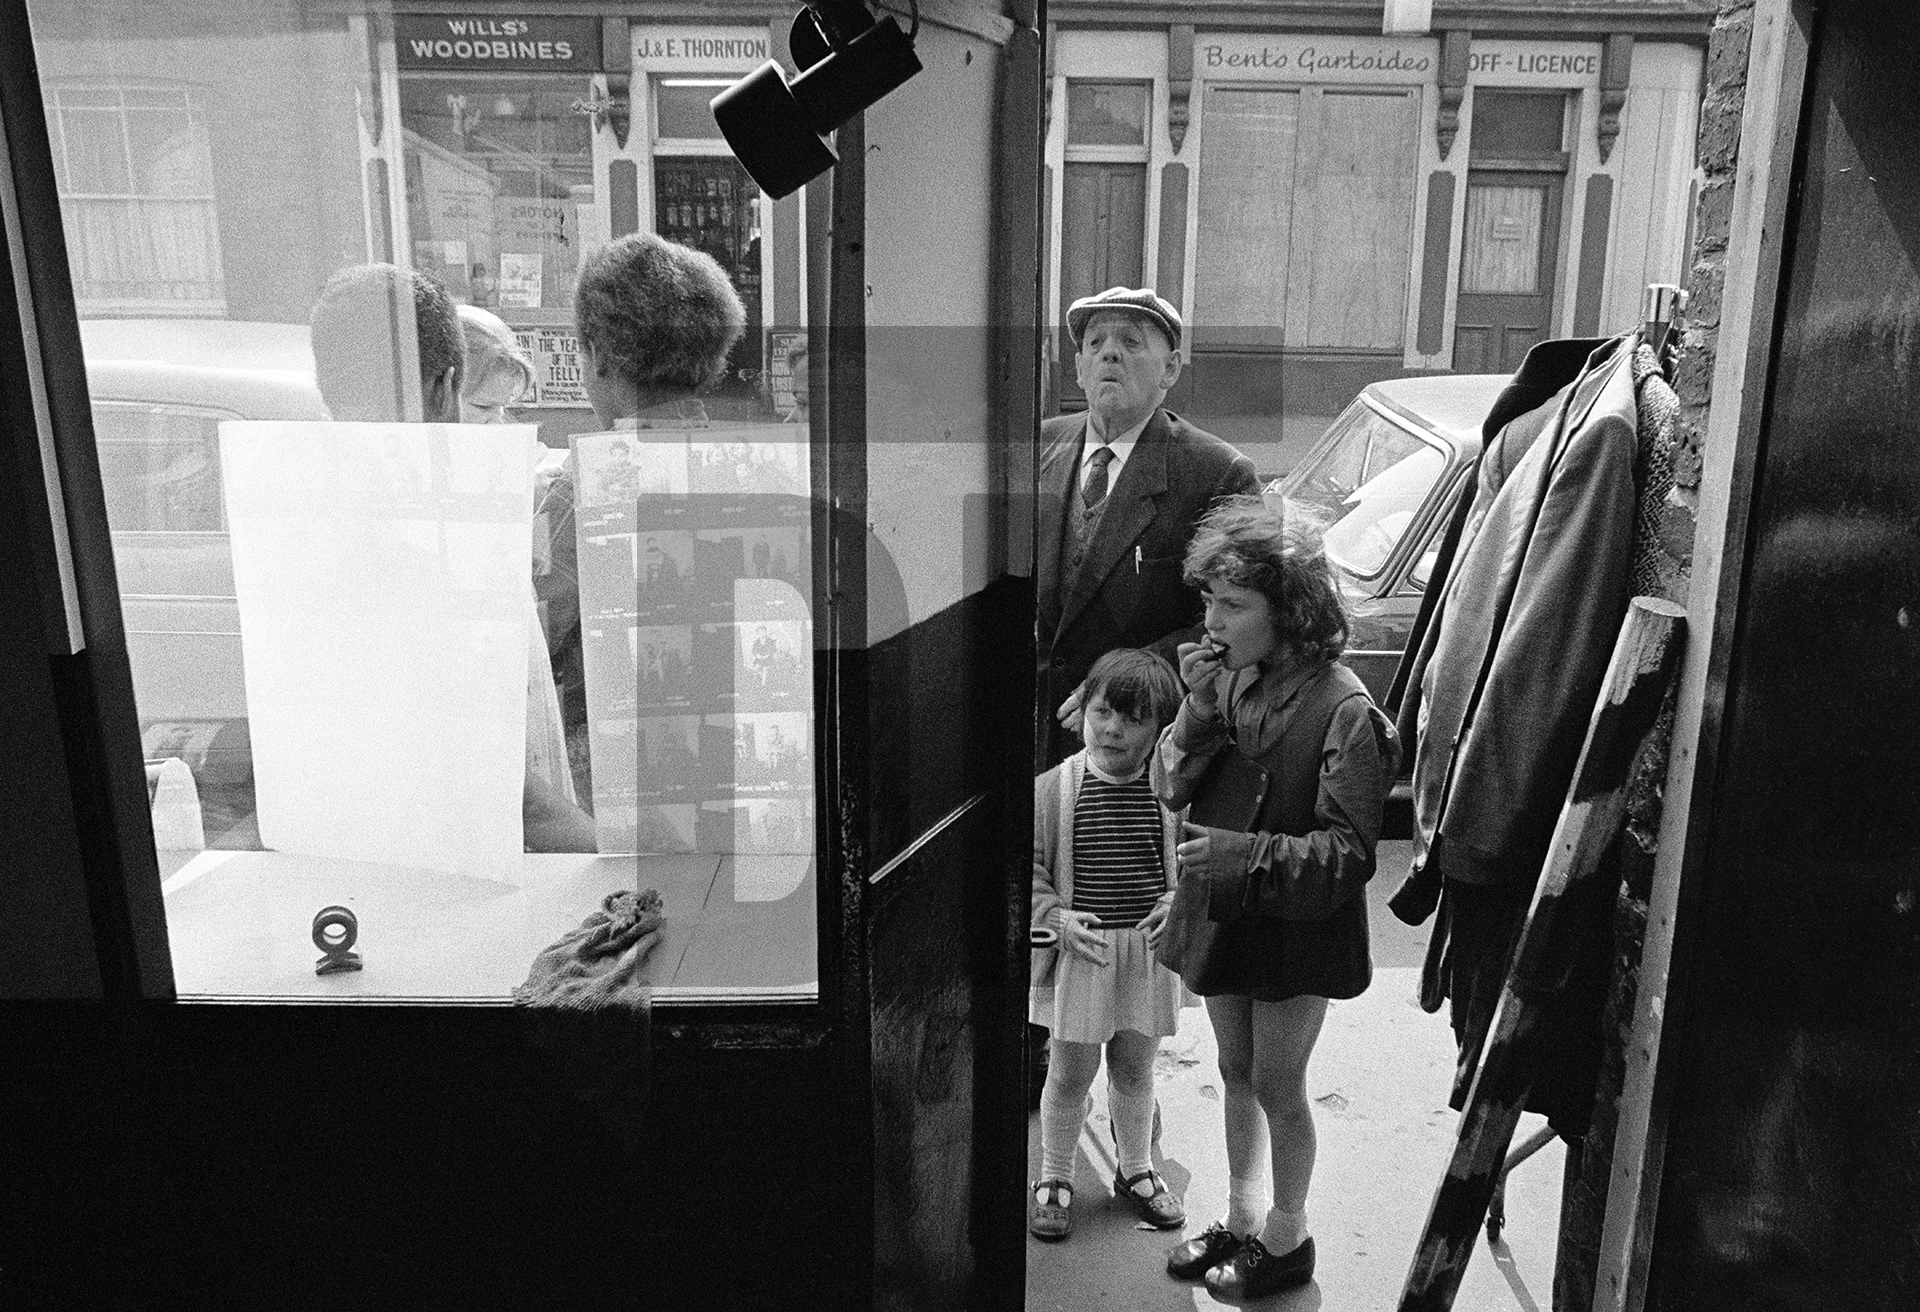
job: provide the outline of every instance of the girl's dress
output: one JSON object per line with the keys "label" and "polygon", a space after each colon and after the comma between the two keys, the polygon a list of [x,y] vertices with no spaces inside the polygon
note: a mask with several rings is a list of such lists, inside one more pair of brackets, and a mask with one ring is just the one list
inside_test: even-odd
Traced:
{"label": "girl's dress", "polygon": [[[1155,961],[1144,934],[1133,927],[1146,912],[1134,904],[1116,917],[1122,924],[1099,929],[1109,945],[1108,961],[1098,965],[1059,947],[1034,955],[1028,1019],[1051,1030],[1053,1038],[1080,1043],[1104,1043],[1122,1028],[1153,1037],[1173,1036],[1184,994],[1178,976]],[[1102,781],[1089,770],[1082,750],[1036,779],[1032,926],[1048,926],[1053,910],[1063,907],[1106,913],[1107,907],[1075,906],[1075,823],[1083,802],[1106,817],[1091,835],[1083,814],[1081,839],[1106,845],[1117,831],[1129,828],[1140,837],[1148,807],[1156,821],[1160,889],[1173,889],[1180,817],[1157,805],[1144,774],[1137,784],[1101,787]]]}
{"label": "girl's dress", "polygon": [[1394,730],[1353,672],[1339,662],[1324,662],[1273,676],[1254,668],[1217,674],[1217,714],[1202,718],[1187,700],[1159,744],[1152,766],[1157,796],[1169,807],[1188,806],[1190,823],[1210,828],[1215,849],[1235,873],[1201,878],[1180,882],[1157,957],[1200,996],[1234,994],[1271,1002],[1304,995],[1341,999],[1360,995],[1371,979],[1364,886],[1373,873],[1383,810],[1398,756]]}

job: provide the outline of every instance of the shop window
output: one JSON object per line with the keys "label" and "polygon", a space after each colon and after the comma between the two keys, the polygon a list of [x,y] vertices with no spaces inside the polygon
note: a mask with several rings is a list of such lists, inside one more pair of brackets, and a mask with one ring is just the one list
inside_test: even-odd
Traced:
{"label": "shop window", "polygon": [[758,187],[728,151],[706,103],[731,82],[727,79],[659,78],[654,80],[654,230],[661,236],[711,255],[727,274],[744,306],[748,329],[730,358],[727,376],[713,389],[716,398],[751,407],[762,402],[767,372],[763,326],[763,201]]}
{"label": "shop window", "polygon": [[1395,89],[1312,87],[1297,89],[1208,88],[1203,104],[1194,313],[1196,341],[1216,345],[1398,352],[1404,337],[1418,150],[1418,92]]}
{"label": "shop window", "polygon": [[578,74],[463,76],[417,72],[400,79],[400,102],[405,144],[406,195],[413,265],[441,281],[456,298],[494,311],[516,328],[570,324],[574,281],[583,245],[583,227],[591,230],[595,202],[590,120],[572,107],[591,91],[589,78]]}
{"label": "shop window", "polygon": [[[37,7],[52,138],[74,283],[93,318],[82,335],[141,740],[156,769],[152,808],[175,980],[193,998],[508,1001],[541,954],[618,891],[659,890],[667,921],[644,981],[661,997],[806,1000],[817,993],[813,516],[808,428],[774,414],[761,396],[763,199],[712,132],[707,85],[633,81],[632,140],[615,144],[595,18],[333,13],[294,33],[240,14],[223,35],[218,5]],[[630,181],[625,227],[652,228],[717,258],[747,303],[748,333],[726,377],[751,403],[707,392],[598,433],[572,360],[575,286],[585,253],[607,237],[621,165]],[[460,302],[496,311],[535,358],[537,393],[487,390],[498,423],[455,423],[430,397],[437,301],[370,269],[318,372],[309,311],[330,273],[387,259],[429,276]],[[136,38],[151,65],[203,68],[212,94],[111,81]],[[361,970],[324,970],[315,914],[335,906],[356,916]],[[250,204],[227,215],[225,288],[212,211],[216,168]],[[798,225],[782,230],[793,270],[783,324],[800,322]],[[271,119],[248,88],[269,85],[293,108]],[[390,162],[405,191],[389,200],[373,164]],[[552,651],[570,639],[578,665],[556,677]],[[557,598],[577,624],[538,611]],[[191,316],[146,323],[154,307]]]}
{"label": "shop window", "polygon": [[52,87],[48,105],[50,136],[80,314],[216,314],[224,312],[224,285],[211,156],[205,119],[192,90],[179,86],[78,84]]}

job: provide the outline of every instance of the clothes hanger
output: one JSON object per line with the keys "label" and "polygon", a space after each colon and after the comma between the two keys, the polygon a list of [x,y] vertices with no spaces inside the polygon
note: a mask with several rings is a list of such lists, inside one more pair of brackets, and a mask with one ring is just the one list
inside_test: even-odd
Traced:
{"label": "clothes hanger", "polygon": [[1664,374],[1671,382],[1680,332],[1684,326],[1688,292],[1675,284],[1651,283],[1645,286],[1642,304],[1642,340],[1652,348]]}

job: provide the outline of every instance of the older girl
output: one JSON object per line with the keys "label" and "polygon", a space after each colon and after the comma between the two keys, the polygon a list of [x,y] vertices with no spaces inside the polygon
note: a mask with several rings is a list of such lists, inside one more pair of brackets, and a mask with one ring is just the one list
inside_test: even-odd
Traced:
{"label": "older girl", "polygon": [[1374,851],[1396,755],[1392,729],[1354,674],[1338,661],[1347,637],[1346,618],[1316,531],[1286,521],[1279,504],[1254,496],[1223,502],[1200,522],[1184,564],[1185,578],[1205,596],[1205,642],[1178,647],[1186,697],[1155,758],[1155,792],[1169,809],[1190,808],[1177,853],[1182,873],[1159,957],[1205,1000],[1218,1045],[1230,1179],[1228,1216],[1169,1252],[1168,1271],[1179,1278],[1203,1277],[1216,1296],[1252,1299],[1311,1279],[1315,1260],[1305,1209],[1316,1144],[1304,1073],[1330,999],[1356,997],[1371,980],[1364,887],[1374,869]]}

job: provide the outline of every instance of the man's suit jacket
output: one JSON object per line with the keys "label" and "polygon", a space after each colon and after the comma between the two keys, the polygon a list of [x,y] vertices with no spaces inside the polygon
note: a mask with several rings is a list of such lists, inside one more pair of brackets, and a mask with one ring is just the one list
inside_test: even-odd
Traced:
{"label": "man's suit jacket", "polygon": [[1420,684],[1419,742],[1414,771],[1415,873],[1434,860],[1445,877],[1473,884],[1528,885],[1538,877],[1627,604],[1635,511],[1636,400],[1626,350],[1617,338],[1594,351],[1584,372],[1554,401],[1510,423],[1487,453],[1459,561],[1448,584],[1432,654]]}
{"label": "man's suit jacket", "polygon": [[1076,473],[1089,418],[1084,412],[1044,422],[1039,477],[1040,511],[1037,542],[1038,670],[1042,717],[1050,735],[1047,764],[1059,761],[1082,744],[1055,723],[1054,711],[1082,680],[1097,657],[1116,647],[1151,647],[1173,662],[1173,646],[1200,617],[1199,596],[1182,582],[1182,565],[1195,524],[1217,498],[1259,489],[1252,462],[1231,445],[1161,409],[1153,413],[1117,477],[1080,569],[1063,578],[1062,557],[1066,513],[1081,513]]}

